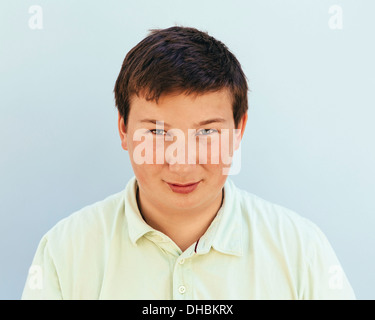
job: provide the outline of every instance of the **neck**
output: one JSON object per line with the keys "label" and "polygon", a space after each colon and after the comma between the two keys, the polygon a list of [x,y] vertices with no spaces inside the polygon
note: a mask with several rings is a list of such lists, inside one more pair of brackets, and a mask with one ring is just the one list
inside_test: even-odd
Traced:
{"label": "neck", "polygon": [[182,210],[172,210],[165,207],[158,207],[146,200],[137,186],[137,200],[138,206],[144,220],[153,228],[165,234],[174,241],[179,248],[184,251],[199,239],[206,231],[215,217],[221,206],[223,201],[224,193],[223,188],[211,203],[207,206],[203,208],[196,208],[193,210],[180,209]]}

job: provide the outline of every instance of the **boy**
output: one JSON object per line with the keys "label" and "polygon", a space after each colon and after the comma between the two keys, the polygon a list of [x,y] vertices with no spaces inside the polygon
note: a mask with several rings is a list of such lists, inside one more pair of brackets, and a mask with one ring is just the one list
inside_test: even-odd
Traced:
{"label": "boy", "polygon": [[23,299],[354,299],[354,294],[327,239],[314,224],[287,209],[268,202],[237,188],[228,177],[234,153],[239,147],[247,123],[247,82],[239,62],[224,44],[205,33],[192,28],[172,27],[167,29],[153,31],[127,54],[116,82],[114,91],[118,113],[118,126],[122,148],[128,151],[134,175],[123,191],[82,209],[61,221],[42,238],[36,253],[23,294]]}

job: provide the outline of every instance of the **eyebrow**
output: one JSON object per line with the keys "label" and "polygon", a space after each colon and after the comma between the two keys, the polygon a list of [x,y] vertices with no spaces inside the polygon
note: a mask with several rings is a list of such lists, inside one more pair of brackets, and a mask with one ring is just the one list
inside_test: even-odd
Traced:
{"label": "eyebrow", "polygon": [[[226,122],[226,120],[222,118],[212,118],[214,119],[210,119],[204,120],[200,122],[194,124],[196,127],[205,125],[213,123],[221,123]],[[151,123],[156,125],[156,121],[161,122],[161,120],[147,119],[143,119],[139,122]],[[164,126],[168,127],[172,127],[169,124],[165,123],[164,122]]]}

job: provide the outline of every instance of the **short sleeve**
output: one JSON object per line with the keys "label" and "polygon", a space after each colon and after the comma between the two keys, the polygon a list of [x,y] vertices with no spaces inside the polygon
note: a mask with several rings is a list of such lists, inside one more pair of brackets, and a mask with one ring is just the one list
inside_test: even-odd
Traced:
{"label": "short sleeve", "polygon": [[26,283],[23,291],[22,298],[24,300],[57,300],[62,299],[62,296],[60,288],[59,281],[54,262],[49,250],[47,237],[43,237],[39,244],[27,277]]}
{"label": "short sleeve", "polygon": [[314,233],[310,240],[310,244],[307,254],[308,270],[308,285],[304,297],[305,299],[324,300],[350,300],[355,299],[355,295],[351,286],[335,253],[328,240],[321,230],[317,226],[313,225]]}

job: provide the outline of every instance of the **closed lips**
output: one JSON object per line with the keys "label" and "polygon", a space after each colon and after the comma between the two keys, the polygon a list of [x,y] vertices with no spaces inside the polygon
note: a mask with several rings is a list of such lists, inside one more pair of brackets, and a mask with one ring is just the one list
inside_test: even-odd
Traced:
{"label": "closed lips", "polygon": [[196,184],[197,183],[199,182],[194,182],[192,183],[184,184],[170,183],[171,184],[177,186],[184,187]]}

